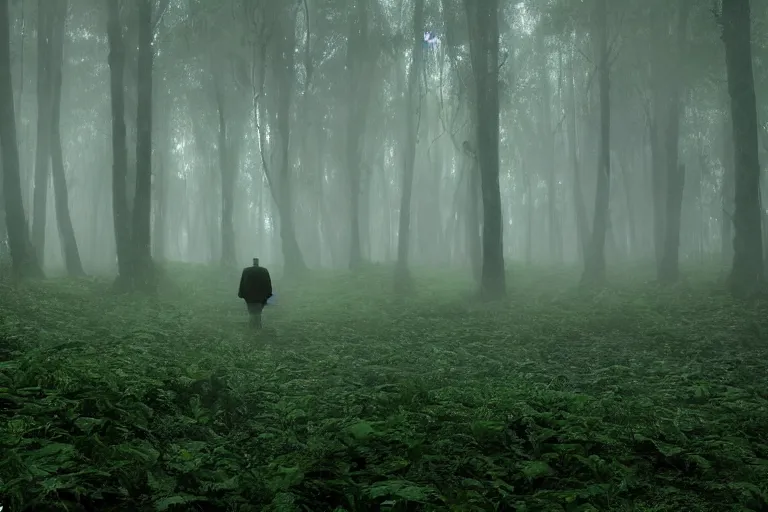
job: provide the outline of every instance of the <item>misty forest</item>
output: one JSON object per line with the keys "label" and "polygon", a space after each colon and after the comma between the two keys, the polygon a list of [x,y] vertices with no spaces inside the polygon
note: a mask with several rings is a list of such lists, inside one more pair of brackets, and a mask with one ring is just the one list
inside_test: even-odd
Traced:
{"label": "misty forest", "polygon": [[[750,0],[0,0],[0,510],[16,511],[768,511],[768,301],[763,273],[768,247],[768,104],[768,1]],[[242,292],[247,272],[272,281],[254,300]]]}

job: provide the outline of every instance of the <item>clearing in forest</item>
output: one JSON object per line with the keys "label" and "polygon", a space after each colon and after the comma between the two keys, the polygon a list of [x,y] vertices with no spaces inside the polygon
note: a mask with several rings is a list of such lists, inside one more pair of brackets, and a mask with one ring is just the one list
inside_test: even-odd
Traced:
{"label": "clearing in forest", "polygon": [[391,293],[391,268],[373,268],[357,274],[318,274],[300,287],[275,280],[279,304],[266,308],[263,333],[250,332],[244,304],[235,298],[238,275],[226,276],[204,268],[173,265],[168,271],[169,284],[157,298],[111,295],[108,280],[60,280],[0,285],[0,498],[8,510],[237,510],[241,511],[494,510],[768,510],[768,304],[736,302],[713,286],[716,275],[694,274],[686,287],[669,289],[613,276],[611,288],[600,291],[576,291],[577,273],[512,272],[512,295],[505,304],[483,305],[469,299],[470,284],[445,274],[421,274],[415,295],[398,299]]}

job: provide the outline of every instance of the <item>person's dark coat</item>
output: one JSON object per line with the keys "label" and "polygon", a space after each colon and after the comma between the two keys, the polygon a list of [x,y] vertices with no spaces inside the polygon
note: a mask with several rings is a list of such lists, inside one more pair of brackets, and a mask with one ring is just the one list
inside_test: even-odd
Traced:
{"label": "person's dark coat", "polygon": [[243,270],[239,286],[238,297],[244,299],[246,303],[253,304],[257,303],[266,304],[267,300],[272,296],[272,286],[270,274],[266,268],[258,266],[247,267]]}

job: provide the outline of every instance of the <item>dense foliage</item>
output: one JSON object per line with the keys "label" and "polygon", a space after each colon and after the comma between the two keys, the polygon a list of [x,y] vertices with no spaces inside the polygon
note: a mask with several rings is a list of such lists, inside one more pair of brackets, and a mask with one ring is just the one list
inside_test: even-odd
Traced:
{"label": "dense foliage", "polygon": [[10,510],[312,510],[571,510],[768,510],[768,360],[764,342],[768,326],[768,304],[740,304],[710,285],[709,273],[692,273],[690,282],[673,289],[613,277],[614,287],[599,292],[568,289],[577,274],[516,273],[516,289],[505,304],[483,305],[464,295],[470,284],[449,275],[418,276],[415,295],[397,300],[390,294],[391,270],[375,267],[355,275],[319,274],[305,287],[277,282],[279,304],[265,312],[266,330],[257,336],[247,329],[246,313],[234,298],[233,277],[204,268],[169,267],[165,291],[157,298],[112,295],[108,281],[54,279],[22,286],[0,282],[0,451],[0,500]]}

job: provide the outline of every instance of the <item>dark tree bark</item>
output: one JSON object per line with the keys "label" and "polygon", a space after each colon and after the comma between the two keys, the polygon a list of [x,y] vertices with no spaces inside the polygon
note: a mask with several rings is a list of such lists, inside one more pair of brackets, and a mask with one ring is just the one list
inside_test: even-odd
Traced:
{"label": "dark tree bark", "polygon": [[20,169],[15,117],[10,54],[10,35],[9,0],[0,0],[0,151],[2,158],[3,184],[3,199],[8,240],[14,273],[21,277],[42,277],[43,273],[31,244],[23,205],[20,175]]}
{"label": "dark tree bark", "polygon": [[39,263],[44,266],[46,219],[47,221],[47,201],[50,179],[51,90],[51,82],[50,71],[51,63],[52,11],[56,9],[54,3],[47,0],[38,0],[37,68],[37,130],[33,204],[32,231],[32,242],[35,248]]}
{"label": "dark tree bark", "polygon": [[498,299],[506,296],[506,280],[503,249],[503,223],[499,176],[499,62],[498,58],[499,46],[499,0],[489,0],[482,2],[471,0],[465,0],[464,4],[467,13],[472,67],[476,86],[478,120],[477,127],[477,154],[479,163],[483,211],[483,247],[482,256],[483,260],[480,289],[481,297],[488,299]]}
{"label": "dark tree bark", "polygon": [[682,82],[683,78],[680,71],[685,59],[686,35],[690,6],[689,0],[681,0],[678,15],[676,52],[677,56],[677,65],[670,69],[670,84],[667,113],[668,117],[667,130],[665,134],[666,146],[666,206],[664,247],[659,268],[659,281],[667,284],[676,282],[679,278],[679,262],[680,234],[683,194],[685,179],[685,166],[679,164],[679,149]]}
{"label": "dark tree bark", "polygon": [[600,125],[600,140],[598,160],[598,170],[593,225],[588,257],[586,261],[582,279],[582,283],[602,283],[605,279],[606,266],[605,257],[605,246],[607,230],[609,225],[609,210],[610,176],[611,165],[610,158],[610,82],[607,10],[607,0],[598,0],[596,10],[596,41],[600,58],[599,71]]}
{"label": "dark tree bark", "polygon": [[68,193],[60,130],[60,121],[63,57],[64,33],[68,4],[67,0],[59,0],[51,4],[54,10],[52,24],[52,39],[50,69],[51,84],[52,90],[50,141],[51,161],[57,223],[62,250],[68,275],[76,277],[85,275],[83,269],[74,230],[71,219],[68,201]]}
{"label": "dark tree bark", "polygon": [[119,7],[119,0],[106,0],[108,13],[107,31],[109,50],[110,86],[112,125],[112,150],[113,158],[112,181],[112,199],[114,228],[118,268],[118,277],[115,283],[118,290],[126,290],[132,288],[132,260],[130,224],[126,187],[128,156],[126,137],[124,80],[125,58],[125,49],[120,22]]}
{"label": "dark tree bark", "polygon": [[133,211],[133,226],[131,241],[134,253],[134,286],[138,289],[151,292],[155,286],[154,266],[151,251],[151,189],[152,167],[152,80],[153,55],[152,40],[153,36],[152,13],[152,0],[138,0],[138,91],[136,162],[136,186]]}
{"label": "dark tree bark", "polygon": [[408,259],[410,250],[411,216],[412,197],[417,140],[421,116],[421,105],[418,87],[423,55],[424,0],[415,0],[414,7],[412,37],[411,60],[406,95],[406,103],[404,111],[405,127],[403,145],[405,149],[402,155],[403,172],[402,193],[399,215],[397,260],[396,267],[395,284],[396,290],[403,292],[409,288],[411,283],[408,265]]}
{"label": "dark tree bark", "polygon": [[731,100],[731,113],[734,147],[735,174],[734,249],[732,268],[729,281],[731,291],[736,295],[750,294],[763,280],[763,267],[760,192],[760,168],[758,152],[758,128],[752,58],[750,2],[746,0],[722,0],[722,37],[725,47],[728,87]]}

